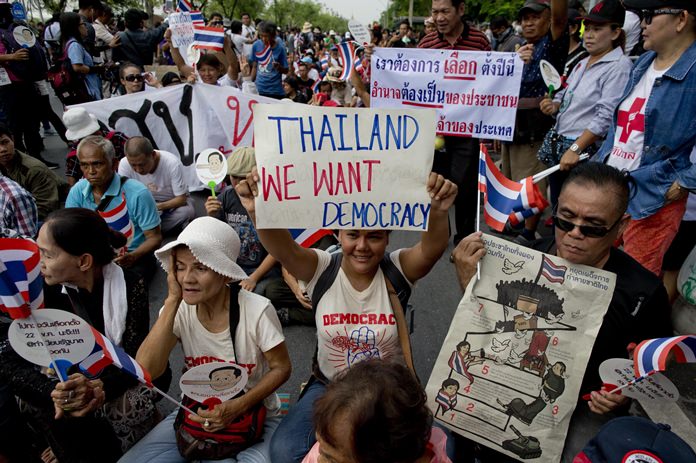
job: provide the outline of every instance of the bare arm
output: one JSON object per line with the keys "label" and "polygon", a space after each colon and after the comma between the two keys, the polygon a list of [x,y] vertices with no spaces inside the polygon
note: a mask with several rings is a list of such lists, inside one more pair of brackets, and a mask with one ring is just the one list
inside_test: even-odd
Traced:
{"label": "bare arm", "polygon": [[185,61],[178,48],[173,46],[171,39],[171,31],[169,28],[165,33],[164,37],[169,45],[172,58],[180,73],[184,78],[188,78],[189,76],[193,74],[193,68],[187,65]]}
{"label": "bare arm", "polygon": [[568,0],[551,0],[551,29],[553,40],[556,40],[562,36],[565,32],[567,27],[568,13]]}
{"label": "bare arm", "polygon": [[435,173],[431,173],[427,183],[427,189],[431,196],[431,207],[428,230],[422,234],[421,240],[414,246],[401,252],[400,261],[404,274],[409,281],[414,282],[426,275],[439,259],[447,247],[449,239],[448,211],[457,195],[457,187],[454,183]]}
{"label": "bare arm", "polygon": [[250,275],[248,279],[241,281],[240,284],[243,288],[249,291],[253,291],[255,288],[257,283],[276,265],[277,261],[273,256],[269,254],[264,259],[254,272]]}
{"label": "bare arm", "polygon": [[361,99],[365,107],[370,107],[370,95],[365,86],[358,72],[353,69],[350,75],[351,82],[356,91],[356,95]]}
{"label": "bare arm", "polygon": [[[302,247],[294,241],[288,230],[280,229],[257,229],[259,238],[266,250],[276,259],[293,275],[297,278],[304,281],[310,281],[316,270],[318,263],[318,259],[314,251]],[[255,166],[245,180],[241,181],[235,188],[242,204],[252,220],[256,225],[255,208],[255,198],[258,194],[258,187],[259,177]]]}
{"label": "bare arm", "polygon": [[224,44],[224,53],[228,63],[227,72],[228,77],[233,81],[237,81],[239,73],[240,68],[236,53],[233,51],[230,37],[225,33]]}
{"label": "bare arm", "polygon": [[173,198],[169,200],[157,203],[157,208],[159,211],[163,211],[180,207],[187,205],[187,195],[183,194],[185,195],[180,195]]}

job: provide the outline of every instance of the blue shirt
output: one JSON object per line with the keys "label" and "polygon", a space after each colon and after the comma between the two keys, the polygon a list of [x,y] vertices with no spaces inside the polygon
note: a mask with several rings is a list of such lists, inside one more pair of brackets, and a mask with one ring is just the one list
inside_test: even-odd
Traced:
{"label": "blue shirt", "polygon": [[[94,64],[92,57],[81,44],[74,40],[71,40],[67,48],[67,53],[71,64],[82,64],[91,68]],[[96,100],[100,100],[102,98],[101,89],[101,81],[98,75],[90,71],[88,74],[81,74],[85,79],[86,86],[89,94]]]}
{"label": "blue shirt", "polygon": [[[102,197],[110,196],[114,197],[107,208],[105,212],[112,211],[122,203],[121,193],[125,193],[128,214],[133,225],[133,238],[127,247],[130,252],[136,249],[146,240],[143,231],[152,230],[160,225],[160,218],[155,201],[147,187],[138,181],[130,179],[121,185],[121,178],[117,173],[112,180]],[[82,179],[71,188],[66,201],[65,207],[79,207],[95,210],[99,206],[95,203],[91,184],[86,179]]]}
{"label": "blue shirt", "polygon": [[[674,181],[678,181],[679,185],[690,190],[696,190],[696,164],[691,163],[690,154],[696,142],[696,99],[694,95],[696,87],[696,42],[694,42],[664,74],[655,81],[645,107],[644,144],[639,167],[630,174],[636,182],[636,191],[629,201],[628,212],[635,221],[653,215],[663,207],[665,202],[664,196]],[[634,66],[620,101],[628,97],[652,64],[656,56],[655,52],[649,51],[640,56]],[[593,160],[605,163],[614,145],[618,113],[618,107],[605,141]]]}
{"label": "blue shirt", "polygon": [[261,64],[256,53],[261,54],[265,47],[264,43],[259,38],[252,46],[251,54],[248,58],[250,63],[255,61],[257,65],[255,84],[260,95],[275,95],[286,96],[282,84],[282,75],[274,66],[275,62],[279,63],[282,68],[288,68],[288,64],[287,57],[283,42],[277,36],[275,45],[272,49],[272,58],[265,64]]}
{"label": "blue shirt", "polygon": [[589,57],[578,63],[569,76],[567,88],[556,94],[553,101],[561,103],[556,124],[556,131],[562,136],[575,139],[581,135],[585,129],[600,137],[605,136],[612,122],[613,113],[618,105],[622,91],[628,80],[632,66],[631,60],[625,56],[621,47],[616,47],[588,68]]}

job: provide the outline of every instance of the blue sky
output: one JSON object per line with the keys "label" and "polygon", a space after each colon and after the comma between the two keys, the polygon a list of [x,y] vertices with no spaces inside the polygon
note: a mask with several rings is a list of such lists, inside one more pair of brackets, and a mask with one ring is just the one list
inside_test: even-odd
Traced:
{"label": "blue sky", "polygon": [[388,0],[317,0],[328,8],[327,9],[335,11],[348,19],[354,18],[362,22],[366,25],[371,22],[378,19],[382,12],[387,8]]}

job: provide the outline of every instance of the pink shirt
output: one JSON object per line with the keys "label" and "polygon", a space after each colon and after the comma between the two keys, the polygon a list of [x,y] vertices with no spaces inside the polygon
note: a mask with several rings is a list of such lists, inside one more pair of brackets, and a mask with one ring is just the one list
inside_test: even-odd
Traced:
{"label": "pink shirt", "polygon": [[[21,79],[17,78],[17,76],[13,74],[13,73],[8,66],[3,66],[12,82],[21,82]],[[4,43],[0,40],[0,55],[4,55],[9,53],[8,52],[6,48]]]}
{"label": "pink shirt", "polygon": [[[439,428],[433,427],[428,445],[428,449],[432,451],[435,454],[429,463],[452,463],[446,453],[446,449],[447,435]],[[320,447],[318,442],[317,442],[303,460],[302,463],[318,463],[319,457],[319,451]]]}

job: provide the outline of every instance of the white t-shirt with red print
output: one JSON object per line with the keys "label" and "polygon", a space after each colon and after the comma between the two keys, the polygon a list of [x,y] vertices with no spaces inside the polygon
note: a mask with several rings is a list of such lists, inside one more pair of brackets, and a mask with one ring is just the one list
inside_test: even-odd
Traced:
{"label": "white t-shirt with red print", "polygon": [[[336,279],[320,300],[315,313],[318,341],[317,359],[320,370],[329,380],[333,380],[337,374],[357,363],[373,358],[403,362],[403,357],[396,320],[392,310],[384,274],[379,267],[369,287],[362,291],[357,291],[352,285],[342,269],[339,269]],[[320,276],[329,265],[332,256],[327,251],[314,250],[319,258],[315,274],[307,286],[307,292],[311,296]],[[388,254],[398,270],[403,274],[399,258],[401,249]]]}
{"label": "white t-shirt with red print", "polygon": [[635,171],[640,165],[644,143],[645,117],[645,108],[656,79],[661,77],[667,70],[655,70],[653,62],[631,93],[619,106],[618,116],[613,148],[607,160],[607,164],[621,170]]}

